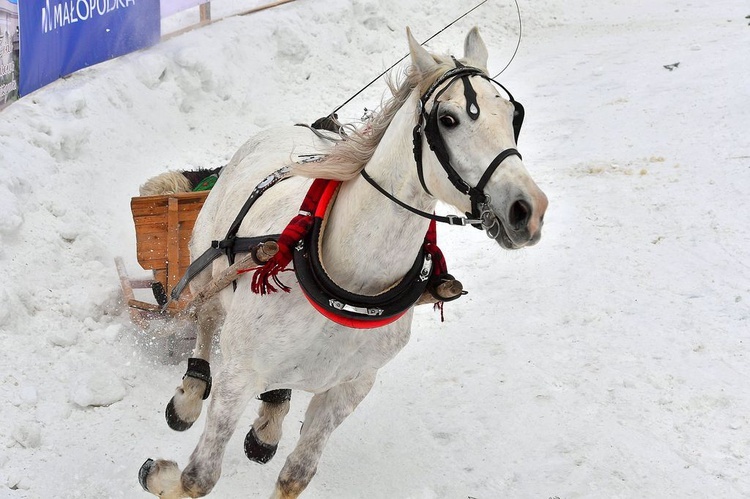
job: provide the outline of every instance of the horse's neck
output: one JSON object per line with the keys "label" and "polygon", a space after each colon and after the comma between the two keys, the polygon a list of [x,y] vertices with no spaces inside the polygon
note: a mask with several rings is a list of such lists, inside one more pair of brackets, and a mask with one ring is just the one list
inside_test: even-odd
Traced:
{"label": "horse's neck", "polygon": [[[430,221],[410,213],[382,195],[359,175],[354,179],[343,184],[330,214],[323,240],[323,262],[333,280],[350,292],[366,294],[378,294],[400,280],[413,265],[423,241]],[[377,150],[366,167],[367,173],[394,196],[420,209],[431,212],[436,202],[423,192],[417,178],[411,143],[415,100],[411,98],[394,117]]]}

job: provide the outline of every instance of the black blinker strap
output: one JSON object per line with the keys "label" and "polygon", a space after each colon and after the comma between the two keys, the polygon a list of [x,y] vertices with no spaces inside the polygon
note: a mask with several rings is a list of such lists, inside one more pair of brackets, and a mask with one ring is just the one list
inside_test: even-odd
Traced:
{"label": "black blinker strap", "polygon": [[523,122],[525,114],[524,108],[522,104],[516,101],[512,101],[514,106],[514,112],[513,123],[514,133],[516,144],[518,144],[518,140]]}
{"label": "black blinker strap", "polygon": [[[488,78],[483,71],[477,68],[469,67],[458,67],[448,71],[437,80],[433,84],[425,93],[421,98],[422,107],[424,110],[424,105],[428,102],[432,95],[437,89],[441,85],[447,81],[463,76],[472,76],[476,75]],[[452,84],[451,80],[448,85],[448,87]],[[440,93],[445,90],[444,88]]]}
{"label": "black blinker strap", "polygon": [[469,193],[470,188],[453,168],[450,162],[450,157],[446,145],[438,128],[438,114],[440,102],[436,100],[430,113],[426,120],[425,133],[429,146],[441,164],[449,179],[456,189],[465,194]]}

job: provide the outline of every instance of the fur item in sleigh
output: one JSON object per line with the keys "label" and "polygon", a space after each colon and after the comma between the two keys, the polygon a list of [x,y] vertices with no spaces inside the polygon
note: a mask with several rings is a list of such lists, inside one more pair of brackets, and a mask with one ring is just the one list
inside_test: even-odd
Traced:
{"label": "fur item in sleigh", "polygon": [[138,188],[140,196],[145,196],[166,195],[192,191],[197,190],[208,190],[213,184],[208,178],[213,177],[213,182],[217,178],[221,171],[221,167],[213,169],[203,169],[183,171],[179,171],[171,170],[151,178]]}

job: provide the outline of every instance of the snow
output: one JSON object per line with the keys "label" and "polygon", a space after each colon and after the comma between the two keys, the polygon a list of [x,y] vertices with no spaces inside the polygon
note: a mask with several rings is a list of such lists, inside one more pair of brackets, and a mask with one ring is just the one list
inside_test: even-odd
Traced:
{"label": "snow", "polygon": [[[371,394],[331,438],[305,498],[511,498],[750,497],[750,326],[750,204],[750,104],[747,3],[739,0],[685,2],[546,0],[521,4],[524,36],[517,57],[500,79],[525,106],[527,114],[519,145],[527,167],[551,200],[541,243],[521,252],[503,252],[476,230],[441,227],[439,236],[450,267],[471,294],[447,306],[445,323],[428,307],[418,309],[411,344],[382,371]],[[167,348],[189,349],[185,335],[173,345],[135,330],[122,303],[113,258],[121,255],[132,274],[138,274],[129,201],[144,180],[164,170],[222,166],[247,137],[269,125],[311,121],[327,113],[406,52],[404,29],[409,24],[423,40],[470,7],[472,1],[300,1],[250,16],[232,18],[173,38],[152,48],[80,72],[24,98],[2,112],[0,123],[0,342],[4,350],[0,381],[0,498],[147,498],[137,482],[137,470],[146,457],[176,459],[183,467],[199,436],[203,419],[182,435],[167,429],[162,410],[184,372],[184,361],[168,360]],[[241,444],[256,410],[249,406],[229,446],[214,497],[266,497],[295,440],[309,395],[295,393],[277,458],[264,467],[246,461]],[[499,72],[514,51],[517,27],[513,3],[493,0],[428,44],[433,51],[459,50],[468,27],[478,24],[491,52],[490,68]],[[380,81],[341,111],[342,119],[355,120],[379,103],[386,86]]]}

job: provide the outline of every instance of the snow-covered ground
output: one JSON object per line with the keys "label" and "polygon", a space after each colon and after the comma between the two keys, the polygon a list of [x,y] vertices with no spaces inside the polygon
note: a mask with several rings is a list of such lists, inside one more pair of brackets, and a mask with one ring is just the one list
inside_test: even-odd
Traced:
{"label": "snow-covered ground", "polygon": [[[733,498],[750,496],[750,84],[748,2],[616,0],[608,2],[545,0],[521,3],[524,37],[516,60],[500,78],[528,111],[519,146],[527,166],[551,200],[541,244],[520,252],[503,252],[476,230],[440,228],[440,239],[452,270],[471,293],[447,307],[445,324],[427,307],[418,310],[411,344],[382,371],[371,394],[331,438],[306,498]],[[145,179],[164,170],[222,166],[248,136],[269,125],[309,122],[325,114],[406,52],[405,25],[423,40],[473,5],[473,1],[301,0],[257,15],[229,19],[58,81],[0,112],[0,345],[0,498],[145,498],[135,476],[145,457],[168,457],[184,465],[199,436],[202,420],[183,435],[170,431],[162,413],[185,366],[165,361],[164,345],[135,331],[122,304],[112,257],[122,255],[132,274],[138,270],[129,200]],[[228,449],[215,498],[266,497],[295,439],[309,395],[296,393],[277,458],[263,468],[245,459],[241,442],[256,410],[249,407]],[[517,25],[513,3],[492,0],[429,44],[432,51],[459,51],[467,28],[478,24],[491,52],[490,69],[502,69],[515,48]],[[380,81],[340,113],[351,121],[379,103],[386,86]]]}

